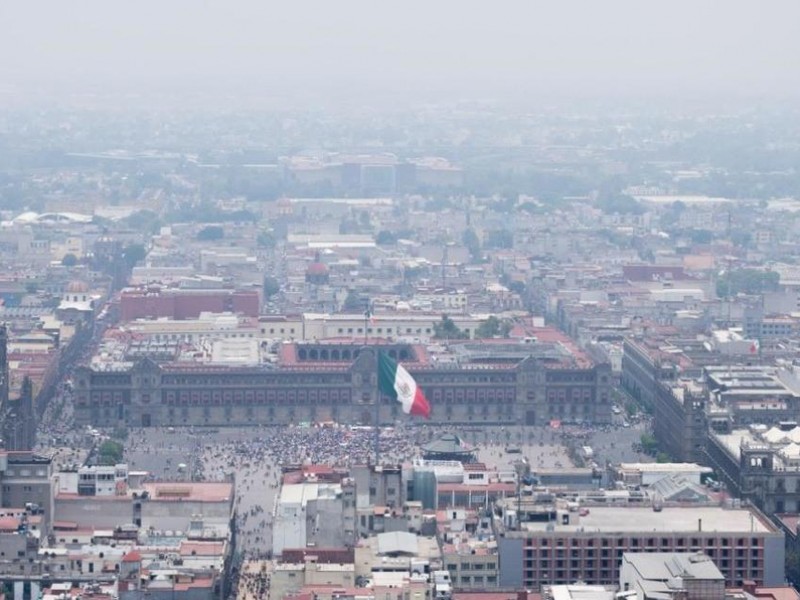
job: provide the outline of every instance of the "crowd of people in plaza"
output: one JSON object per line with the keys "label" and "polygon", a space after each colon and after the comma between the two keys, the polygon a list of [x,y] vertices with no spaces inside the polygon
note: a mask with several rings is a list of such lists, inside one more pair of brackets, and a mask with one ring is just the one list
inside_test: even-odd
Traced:
{"label": "crowd of people in plaza", "polygon": [[[233,584],[238,598],[262,598],[267,596],[270,582],[268,569],[256,565],[267,565],[271,557],[271,540],[275,499],[280,491],[282,468],[291,465],[313,464],[345,467],[374,461],[376,433],[372,427],[325,423],[321,424],[272,427],[259,425],[244,428],[158,427],[128,429],[125,441],[125,459],[130,466],[149,471],[153,480],[234,481],[236,486],[236,517],[234,522],[237,558]],[[595,426],[473,426],[454,428],[412,421],[379,430],[380,461],[385,464],[401,464],[420,456],[423,445],[445,433],[456,433],[465,443],[476,446],[477,459],[497,468],[507,468],[524,456],[531,468],[559,468],[573,465],[568,447],[592,443],[600,455],[615,450],[621,430],[621,425]],[[66,389],[53,398],[39,424],[40,450],[56,451],[60,464],[81,463],[92,443],[98,443],[92,432],[74,430],[71,420],[71,397]]]}
{"label": "crowd of people in plaza", "polygon": [[270,575],[267,569],[267,563],[260,560],[254,560],[246,565],[242,571],[237,573],[236,597],[240,600],[260,600],[267,597],[270,584]]}
{"label": "crowd of people in plaza", "polygon": [[[322,425],[314,427],[295,427],[272,429],[264,440],[272,459],[279,464],[298,464],[303,463],[345,466],[352,464],[366,463],[374,458],[375,442],[375,433],[373,428],[356,428],[343,425]],[[391,462],[404,460],[413,456],[416,451],[413,441],[406,431],[400,431],[396,429],[383,429],[379,431],[380,454],[382,460]]]}

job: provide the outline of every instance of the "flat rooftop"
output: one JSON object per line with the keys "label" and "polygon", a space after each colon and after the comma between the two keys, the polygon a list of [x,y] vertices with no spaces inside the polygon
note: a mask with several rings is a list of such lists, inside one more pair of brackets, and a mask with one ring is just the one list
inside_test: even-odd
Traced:
{"label": "flat rooftop", "polygon": [[736,429],[728,433],[712,433],[713,437],[717,439],[731,455],[738,460],[741,455],[741,447],[743,443],[753,445],[761,444],[765,443],[758,439],[749,429]]}
{"label": "flat rooftop", "polygon": [[232,483],[224,482],[147,482],[141,487],[149,493],[151,500],[159,500],[213,502],[229,502],[233,497],[234,492]]}
{"label": "flat rooftop", "polygon": [[741,459],[741,450],[743,446],[769,451],[772,456],[773,470],[792,471],[800,470],[800,426],[788,431],[782,431],[777,427],[773,427],[767,430],[765,426],[754,425],[747,429],[743,428],[733,430],[729,433],[712,433],[712,438],[737,460]]}
{"label": "flat rooftop", "polygon": [[[730,509],[713,506],[701,507],[665,507],[659,512],[653,511],[652,507],[591,507],[587,515],[575,518],[575,524],[567,525],[555,524],[554,532],[642,532],[697,532],[699,523],[703,532],[758,533],[768,533],[778,531],[775,527],[748,509]],[[522,524],[526,531],[546,531],[548,524],[544,522],[530,522]]]}
{"label": "flat rooftop", "polygon": [[667,472],[696,473],[694,472],[708,473],[713,471],[711,468],[699,465],[695,463],[621,463],[619,467],[620,470],[658,473]]}

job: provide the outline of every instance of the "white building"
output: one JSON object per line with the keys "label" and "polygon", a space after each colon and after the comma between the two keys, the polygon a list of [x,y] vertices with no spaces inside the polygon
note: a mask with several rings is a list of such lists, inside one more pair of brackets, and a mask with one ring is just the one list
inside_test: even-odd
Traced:
{"label": "white building", "polygon": [[108,496],[125,495],[127,491],[128,469],[127,464],[83,466],[74,471],[63,471],[58,474],[58,493],[78,494],[84,496]]}
{"label": "white building", "polygon": [[[301,483],[283,485],[275,506],[273,518],[272,547],[274,555],[281,555],[284,549],[304,548],[310,545],[324,547],[344,547],[353,543],[355,497],[350,498],[345,502],[342,484],[305,482]],[[351,487],[349,495],[354,495]]]}

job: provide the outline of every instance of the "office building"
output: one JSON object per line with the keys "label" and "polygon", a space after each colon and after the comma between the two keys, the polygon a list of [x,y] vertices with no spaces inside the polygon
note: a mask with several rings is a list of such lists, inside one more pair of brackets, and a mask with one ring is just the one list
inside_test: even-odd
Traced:
{"label": "office building", "polygon": [[499,503],[499,516],[494,520],[500,557],[500,587],[538,589],[544,585],[564,584],[579,581],[595,585],[616,584],[619,567],[625,552],[702,552],[710,556],[722,573],[728,586],[740,586],[749,579],[760,585],[780,585],[784,582],[785,536],[761,513],[753,508],[726,508],[719,506],[586,506],[573,510],[560,503],[540,503],[523,498],[521,503],[512,498]]}

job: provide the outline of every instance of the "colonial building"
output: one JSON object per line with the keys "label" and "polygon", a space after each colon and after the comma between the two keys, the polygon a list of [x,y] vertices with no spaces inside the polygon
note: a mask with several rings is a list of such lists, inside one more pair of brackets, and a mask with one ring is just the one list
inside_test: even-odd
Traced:
{"label": "colonial building", "polygon": [[136,426],[278,424],[331,420],[355,424],[373,424],[377,412],[380,423],[390,423],[402,416],[400,404],[378,394],[376,359],[378,349],[403,363],[424,391],[433,408],[432,423],[544,424],[551,421],[607,423],[611,421],[610,370],[608,364],[596,364],[575,348],[558,343],[519,344],[506,343],[489,350],[484,344],[463,345],[457,359],[448,362],[433,360],[422,345],[384,344],[363,347],[357,343],[323,343],[281,344],[276,362],[249,366],[230,366],[186,360],[168,360],[158,363],[148,356],[112,363],[99,363],[75,369],[75,420],[78,425],[114,426],[122,423]]}
{"label": "colonial building", "polygon": [[649,346],[640,340],[625,339],[622,363],[622,385],[636,399],[653,410],[653,432],[661,448],[677,461],[686,462],[700,462],[704,461],[707,432],[707,390],[690,380],[680,380],[681,365],[679,359],[663,360],[663,350]]}
{"label": "colonial building", "polygon": [[731,495],[750,501],[768,514],[795,513],[800,512],[800,429],[795,422],[786,422],[770,428],[765,425],[752,425],[745,429],[734,429],[729,432],[710,432],[708,446],[708,464],[712,465]]}
{"label": "colonial building", "polygon": [[36,431],[37,421],[34,406],[33,390],[30,378],[24,377],[18,398],[8,400],[3,418],[2,434],[3,438],[3,447],[10,451],[29,451],[34,448],[36,441]]}
{"label": "colonial building", "polygon": [[120,298],[120,309],[121,319],[125,322],[140,318],[159,318],[188,319],[197,318],[202,312],[234,312],[253,317],[258,317],[260,302],[258,292],[252,290],[218,289],[165,288],[156,285],[146,287],[124,289]]}

